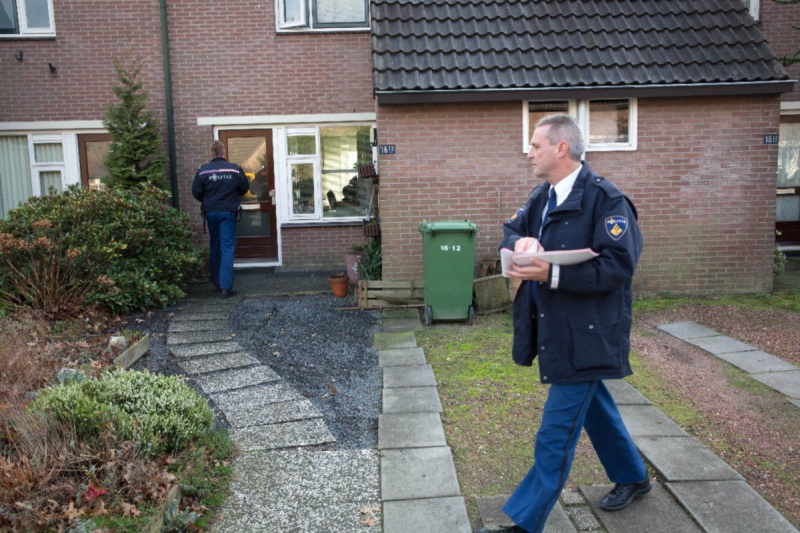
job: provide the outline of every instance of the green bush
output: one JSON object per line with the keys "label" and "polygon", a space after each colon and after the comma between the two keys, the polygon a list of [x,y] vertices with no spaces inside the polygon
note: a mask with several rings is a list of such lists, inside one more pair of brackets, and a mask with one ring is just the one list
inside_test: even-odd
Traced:
{"label": "green bush", "polygon": [[168,451],[178,451],[192,440],[208,431],[215,417],[205,399],[176,376],[170,377],[131,370],[104,373],[100,380],[72,381],[45,389],[31,405],[31,409],[52,414],[57,419],[72,425],[79,437],[89,439],[99,437],[102,430],[107,429],[115,436],[123,440],[130,440],[138,443],[143,454],[147,456],[155,456]]}
{"label": "green bush", "polygon": [[382,279],[382,249],[380,236],[376,236],[366,240],[363,247],[363,258],[358,264],[358,269],[359,279],[364,280],[378,280]]}
{"label": "green bush", "polygon": [[[66,278],[75,283],[93,284],[84,299],[83,308],[99,305],[106,306],[116,313],[127,313],[168,306],[185,295],[181,288],[202,266],[204,252],[194,244],[188,216],[165,203],[168,193],[151,186],[128,189],[111,189],[97,191],[72,186],[63,193],[31,198],[28,202],[10,212],[7,220],[0,222],[0,239],[15,240],[31,246],[45,238],[54,243],[48,253],[66,264],[69,257],[78,258],[73,262],[83,270]],[[0,300],[9,300],[8,295],[16,296],[19,304],[37,307],[37,301],[15,291],[13,279],[19,279],[19,274],[6,268],[0,273]],[[40,272],[30,270],[30,258],[19,250],[10,254],[0,242],[0,264],[11,261],[17,265],[17,271],[26,273],[33,284],[40,283]],[[50,291],[64,290],[60,287]]]}

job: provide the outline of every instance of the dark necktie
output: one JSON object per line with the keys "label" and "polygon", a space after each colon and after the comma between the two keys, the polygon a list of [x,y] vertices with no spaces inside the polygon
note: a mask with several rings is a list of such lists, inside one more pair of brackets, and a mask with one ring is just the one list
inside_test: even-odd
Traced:
{"label": "dark necktie", "polygon": [[540,228],[539,234],[539,238],[541,238],[542,230],[549,215],[557,206],[557,198],[555,188],[551,187],[549,192],[549,196],[547,205],[542,215],[542,222]]}

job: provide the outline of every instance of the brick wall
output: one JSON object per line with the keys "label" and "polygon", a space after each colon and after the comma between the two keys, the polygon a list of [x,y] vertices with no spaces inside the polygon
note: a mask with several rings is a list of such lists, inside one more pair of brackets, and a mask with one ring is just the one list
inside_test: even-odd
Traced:
{"label": "brick wall", "polygon": [[[646,245],[636,281],[637,290],[648,292],[757,292],[771,289],[772,248],[774,227],[776,146],[761,144],[763,134],[776,131],[778,119],[777,96],[639,100],[639,132],[637,152],[593,152],[586,157],[591,166],[623,189],[637,204]],[[467,217],[477,224],[476,262],[495,256],[503,222],[522,205],[531,189],[538,184],[522,151],[522,106],[518,103],[395,106],[380,106],[378,116],[381,143],[396,145],[397,154],[380,158],[384,279],[421,279],[421,238],[416,226],[423,220],[460,220]]]}
{"label": "brick wall", "polygon": [[[796,30],[792,26],[800,25],[800,3],[786,4],[780,4],[771,0],[760,0],[760,18],[759,27],[775,53],[779,57],[792,54],[800,49],[800,30]],[[787,102],[800,100],[800,86],[796,83],[794,91],[783,95],[782,101]],[[800,79],[800,62],[785,68],[790,78],[796,80]]]}
{"label": "brick wall", "polygon": [[363,244],[364,240],[362,225],[351,226],[283,228],[282,233],[283,243],[282,248],[283,258],[283,264],[286,270],[309,270],[346,271],[346,263],[345,256],[352,246],[356,244]]}

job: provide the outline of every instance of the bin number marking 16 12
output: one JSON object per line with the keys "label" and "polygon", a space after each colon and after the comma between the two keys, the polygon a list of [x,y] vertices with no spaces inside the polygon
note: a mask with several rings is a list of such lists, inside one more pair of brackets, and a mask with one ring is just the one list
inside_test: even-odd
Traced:
{"label": "bin number marking 16 12", "polygon": [[442,251],[449,252],[447,251],[456,252],[460,252],[461,250],[461,246],[459,245],[450,245],[444,244],[446,245],[441,245],[440,248]]}

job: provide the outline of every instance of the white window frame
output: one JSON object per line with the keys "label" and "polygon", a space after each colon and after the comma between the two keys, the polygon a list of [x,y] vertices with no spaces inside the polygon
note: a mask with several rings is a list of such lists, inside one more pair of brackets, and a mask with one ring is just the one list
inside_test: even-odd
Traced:
{"label": "white window frame", "polygon": [[755,21],[759,22],[760,10],[760,0],[744,0],[748,8],[751,15]]}
{"label": "white window frame", "polygon": [[[32,192],[34,196],[41,196],[48,191],[42,191],[40,176],[41,172],[57,171],[61,173],[61,182],[62,190],[68,186],[67,172],[66,171],[67,147],[64,134],[34,134],[29,136],[28,148],[29,152],[29,159],[31,167]],[[35,144],[61,144],[62,154],[62,162],[46,162],[40,163],[36,162],[35,153]]]}
{"label": "white window frame", "polygon": [[316,8],[316,0],[298,0],[301,5],[301,20],[285,22],[285,11],[284,4],[285,0],[275,0],[276,26],[277,32],[284,32],[288,33],[301,31],[326,32],[334,31],[338,32],[345,31],[370,31],[370,4],[367,0],[365,3],[365,20],[363,24],[354,26],[347,23],[331,24],[319,24],[316,20],[315,12]]}
{"label": "white window frame", "polygon": [[[621,151],[635,151],[637,147],[638,127],[638,107],[636,98],[628,98],[629,111],[628,136],[628,143],[589,143],[589,136],[590,127],[589,114],[590,102],[596,100],[627,100],[623,98],[604,98],[602,99],[590,99],[568,100],[568,114],[576,120],[586,143],[586,152]],[[527,154],[530,147],[530,139],[535,125],[529,123],[529,103],[537,101],[523,101],[523,142],[522,151]]]}
{"label": "white window frame", "polygon": [[34,37],[54,37],[56,34],[54,17],[53,0],[47,0],[49,27],[45,28],[28,28],[27,23],[26,0],[12,0],[16,2],[19,33],[0,33],[0,39],[7,38]]}

